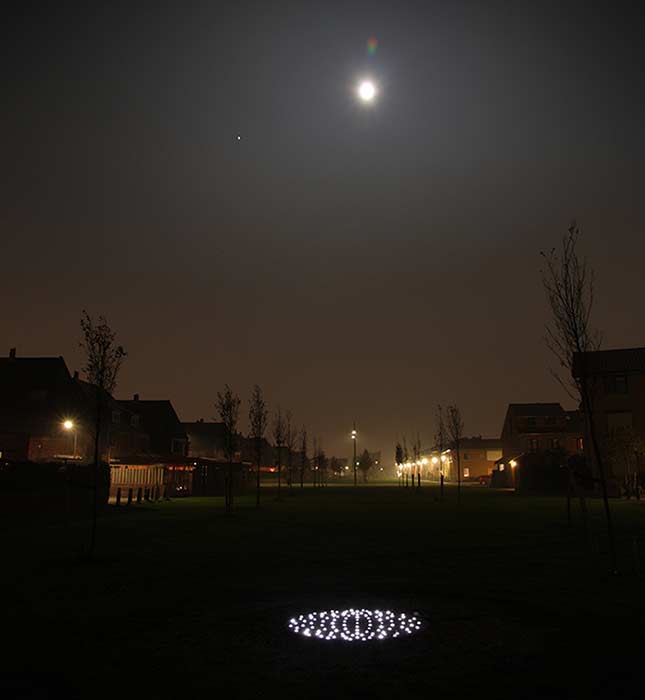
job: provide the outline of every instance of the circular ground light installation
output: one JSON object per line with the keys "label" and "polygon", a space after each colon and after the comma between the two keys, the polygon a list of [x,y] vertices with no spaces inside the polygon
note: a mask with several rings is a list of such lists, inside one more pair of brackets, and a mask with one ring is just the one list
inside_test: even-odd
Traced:
{"label": "circular ground light installation", "polygon": [[290,619],[289,628],[294,632],[303,636],[328,641],[342,640],[349,642],[357,641],[362,642],[394,638],[411,635],[419,630],[421,626],[420,619],[416,616],[387,610],[351,609],[343,610],[334,610],[306,613]]}

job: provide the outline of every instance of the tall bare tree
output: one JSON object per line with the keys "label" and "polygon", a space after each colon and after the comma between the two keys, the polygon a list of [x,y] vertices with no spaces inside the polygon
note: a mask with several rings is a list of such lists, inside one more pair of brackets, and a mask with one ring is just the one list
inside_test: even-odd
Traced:
{"label": "tall bare tree", "polygon": [[251,438],[253,439],[256,462],[256,507],[260,507],[260,472],[262,460],[262,453],[263,443],[268,422],[268,412],[261,388],[257,383],[253,389],[252,395],[249,401],[249,422],[251,430]]}
{"label": "tall bare tree", "polygon": [[[599,350],[601,343],[601,335],[591,322],[594,301],[595,285],[594,271],[578,251],[580,231],[574,222],[563,236],[560,248],[542,254],[544,261],[542,280],[550,313],[550,320],[546,327],[546,343],[560,367],[559,371],[551,371],[554,377],[583,410],[588,435],[590,439],[592,454],[595,458],[605,513],[609,545],[610,565],[613,572],[617,571],[617,558],[612,517],[609,504],[606,466],[600,443],[595,417],[595,401],[598,388],[596,379],[586,370],[585,353]],[[581,363],[574,376],[574,354],[581,358]]]}
{"label": "tall bare tree", "polygon": [[304,476],[307,464],[307,451],[308,447],[307,440],[307,434],[306,427],[303,425],[300,432],[300,482],[301,488],[304,488]]}
{"label": "tall bare tree", "polygon": [[[82,337],[80,344],[84,354],[83,370],[88,382],[94,386],[96,398],[93,471],[93,511],[91,537],[88,556],[92,558],[95,548],[100,492],[100,452],[101,428],[106,402],[114,392],[119,371],[123,361],[127,354],[123,347],[116,343],[116,335],[102,315],[95,320],[83,309],[80,322]],[[109,470],[107,478],[109,485]]]}
{"label": "tall bare tree", "polygon": [[364,450],[359,460],[359,468],[361,469],[363,476],[363,481],[367,483],[368,477],[368,473],[373,465],[372,459],[367,449]]}
{"label": "tall bare tree", "polygon": [[233,507],[233,462],[237,448],[238,434],[237,427],[239,415],[240,400],[238,396],[232,392],[230,386],[226,383],[224,393],[218,392],[216,406],[220,419],[224,426],[224,451],[228,464],[228,475],[225,481],[225,508],[227,513],[232,513]]}
{"label": "tall bare tree", "polygon": [[445,456],[443,453],[446,448],[448,441],[448,433],[446,424],[446,420],[442,406],[438,404],[436,409],[435,418],[435,445],[439,452],[440,484],[440,497],[443,501],[444,493],[444,470]]}
{"label": "tall bare tree", "polygon": [[456,453],[457,463],[457,500],[460,504],[461,494],[461,481],[460,446],[463,435],[464,423],[459,408],[455,405],[451,405],[447,407],[447,427],[452,449]]}
{"label": "tall bare tree", "polygon": [[280,406],[278,407],[273,420],[273,434],[274,444],[277,452],[278,482],[278,499],[281,499],[281,482],[282,460],[282,451],[285,444],[286,430],[286,425],[284,416],[282,414]]}
{"label": "tall bare tree", "polygon": [[285,417],[285,445],[287,452],[288,484],[290,493],[292,493],[293,475],[293,457],[298,437],[298,432],[293,422],[293,419],[291,411],[287,411]]}
{"label": "tall bare tree", "polygon": [[402,485],[402,481],[403,463],[404,462],[403,455],[404,457],[403,448],[401,443],[397,441],[395,448],[395,463],[398,468],[399,474],[399,485]]}

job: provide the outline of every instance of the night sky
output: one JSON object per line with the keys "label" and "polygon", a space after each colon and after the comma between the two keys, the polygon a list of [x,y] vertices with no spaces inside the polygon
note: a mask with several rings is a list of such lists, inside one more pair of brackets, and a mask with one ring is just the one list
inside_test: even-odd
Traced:
{"label": "night sky", "polygon": [[[358,421],[359,445],[392,453],[396,436],[420,431],[424,445],[430,443],[436,402],[461,405],[468,434],[499,435],[507,402],[566,400],[547,370],[552,361],[542,339],[547,314],[540,282],[540,249],[552,247],[575,216],[583,231],[583,246],[598,273],[596,321],[605,333],[605,347],[645,345],[643,316],[645,243],[643,198],[645,49],[636,4],[545,2],[265,2],[256,2],[72,3],[18,3],[2,21],[3,87],[1,118],[2,233],[0,290],[4,351],[17,345],[19,355],[64,355],[71,370],[80,365],[78,320],[82,309],[105,314],[129,352],[117,389],[118,397],[171,398],[182,419],[213,418],[216,392],[227,382],[244,397],[244,424],[251,385],[259,381],[272,405],[278,402],[322,439],[328,454],[349,455],[351,421]],[[370,107],[359,104],[354,90],[364,75],[378,83],[379,97]],[[378,38],[377,53],[368,55],[368,38]]]}

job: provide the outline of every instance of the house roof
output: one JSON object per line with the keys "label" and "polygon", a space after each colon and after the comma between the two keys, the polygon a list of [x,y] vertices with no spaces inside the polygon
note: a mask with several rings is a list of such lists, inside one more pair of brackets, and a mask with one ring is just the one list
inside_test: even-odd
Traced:
{"label": "house roof", "polygon": [[223,440],[225,433],[224,424],[221,422],[208,422],[201,420],[197,421],[191,422],[182,422],[182,426],[189,435],[205,439]]}
{"label": "house roof", "polygon": [[645,372],[645,347],[605,350],[583,353],[574,353],[572,367],[572,376],[577,377],[582,376],[583,369],[590,374],[620,373]]}
{"label": "house roof", "polygon": [[517,416],[563,416],[565,412],[560,403],[512,403],[508,405],[508,413]]}
{"label": "house roof", "polygon": [[186,434],[170,400],[142,400],[138,399],[128,400],[119,400],[118,404],[132,414],[140,416],[143,428],[150,437],[151,450],[162,455],[170,452],[172,439],[187,440]]}
{"label": "house roof", "polygon": [[465,437],[461,439],[459,444],[461,449],[486,449],[493,450],[502,448],[502,441],[498,438],[484,438],[477,436],[473,437]]}

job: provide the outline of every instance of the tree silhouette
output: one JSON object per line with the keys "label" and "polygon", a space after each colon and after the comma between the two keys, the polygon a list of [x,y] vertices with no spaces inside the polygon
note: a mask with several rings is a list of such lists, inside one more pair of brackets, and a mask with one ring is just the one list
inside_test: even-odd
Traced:
{"label": "tree silhouette", "polygon": [[238,396],[232,392],[230,386],[226,383],[224,393],[218,392],[216,406],[222,423],[224,427],[224,452],[228,462],[228,475],[225,481],[225,508],[227,513],[232,513],[233,507],[233,461],[237,447],[237,426],[239,414],[240,400]]}
{"label": "tree silhouette", "polygon": [[463,434],[464,425],[459,408],[455,405],[450,405],[447,409],[447,427],[452,449],[456,453],[457,459],[457,501],[460,502],[461,494],[461,475],[460,452],[460,445]]}
{"label": "tree silhouette", "polygon": [[364,482],[367,482],[368,473],[373,463],[368,451],[365,448],[359,460],[359,465],[358,465],[362,472]]}
{"label": "tree silhouette", "polygon": [[278,406],[273,422],[273,434],[274,444],[277,452],[278,482],[278,499],[281,499],[281,479],[282,457],[282,450],[285,444],[286,430],[285,420],[282,414],[280,406]]}
{"label": "tree silhouette", "polygon": [[[595,402],[599,387],[595,378],[586,369],[586,353],[599,350],[601,342],[601,334],[591,323],[595,286],[594,271],[578,253],[579,229],[574,222],[563,236],[559,252],[554,248],[547,253],[541,252],[546,265],[542,271],[542,282],[546,295],[551,318],[546,327],[546,343],[565,375],[552,371],[553,376],[568,393],[582,407],[593,454],[596,461],[607,526],[611,571],[617,572],[617,557],[611,512],[609,504],[606,467],[598,435],[595,414]],[[581,358],[581,364],[574,377],[574,354]]]}
{"label": "tree silhouette", "polygon": [[83,370],[88,382],[95,387],[96,402],[93,469],[93,511],[91,535],[88,557],[94,556],[97,526],[97,516],[99,507],[100,455],[101,423],[106,401],[116,388],[117,377],[123,361],[127,354],[122,346],[116,344],[116,335],[103,316],[98,316],[96,321],[83,309],[80,322],[82,337],[80,344],[84,354]]}
{"label": "tree silhouette", "polygon": [[307,433],[306,428],[303,424],[300,434],[300,482],[301,488],[304,488],[304,476],[307,464],[307,450],[308,446],[307,441]]}
{"label": "tree silhouette", "polygon": [[268,412],[261,388],[256,384],[253,389],[252,395],[249,404],[249,420],[251,431],[251,438],[253,439],[256,462],[256,507],[260,507],[260,472],[262,460],[262,451],[263,443],[268,421]]}
{"label": "tree silhouette", "polygon": [[440,483],[440,497],[443,501],[444,493],[444,463],[445,457],[443,453],[446,448],[448,441],[448,436],[444,413],[442,406],[438,404],[436,409],[435,418],[435,446],[439,453]]}
{"label": "tree silhouette", "polygon": [[297,441],[297,430],[294,425],[291,411],[287,411],[285,419],[285,445],[287,452],[288,484],[290,493],[292,493],[293,471],[293,456]]}

